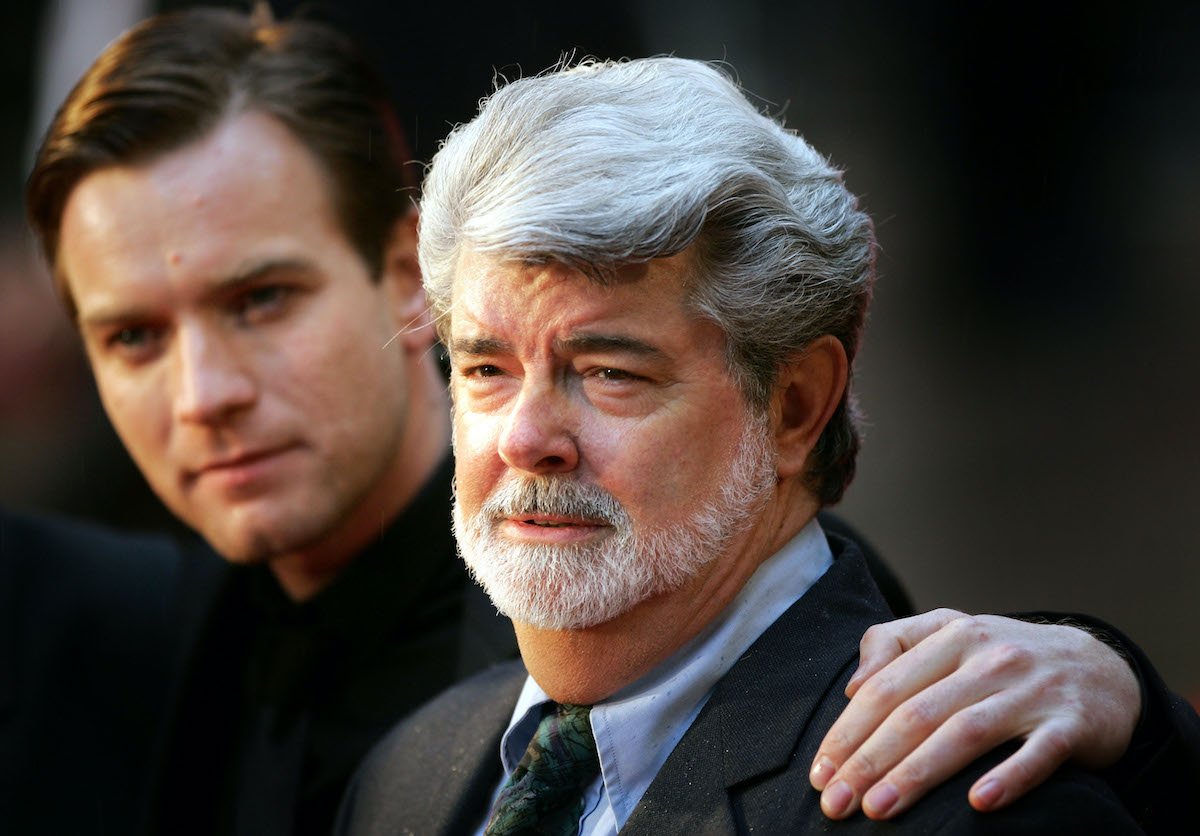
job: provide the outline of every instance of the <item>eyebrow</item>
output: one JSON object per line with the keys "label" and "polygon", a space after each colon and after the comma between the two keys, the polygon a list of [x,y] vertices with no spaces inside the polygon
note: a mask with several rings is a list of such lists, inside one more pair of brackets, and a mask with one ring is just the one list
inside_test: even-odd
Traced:
{"label": "eyebrow", "polygon": [[508,353],[512,348],[511,343],[493,338],[456,338],[451,341],[449,348],[452,354],[471,356],[483,356]]}
{"label": "eyebrow", "polygon": [[229,276],[215,283],[204,291],[205,296],[218,295],[252,283],[271,273],[278,272],[308,272],[314,269],[314,264],[307,259],[295,258],[266,258],[246,262],[241,265]]}
{"label": "eyebrow", "polygon": [[571,353],[604,352],[616,352],[657,359],[666,358],[666,353],[652,344],[624,335],[592,334],[580,334],[557,342],[556,347]]}
{"label": "eyebrow", "polygon": [[[203,289],[200,297],[205,300],[216,298],[252,284],[269,274],[277,272],[307,272],[313,270],[314,264],[306,259],[292,258],[266,258],[246,262],[236,268],[232,274]],[[99,328],[153,317],[153,312],[145,310],[136,303],[128,308],[120,308],[108,311],[102,310],[86,316],[80,315],[78,319],[80,327]]]}
{"label": "eyebrow", "polygon": [[[566,353],[617,352],[658,359],[666,358],[665,352],[649,343],[624,335],[596,334],[581,334],[554,342],[556,351]],[[459,338],[452,340],[450,347],[452,353],[462,356],[484,356],[509,353],[513,350],[511,342],[489,337]]]}

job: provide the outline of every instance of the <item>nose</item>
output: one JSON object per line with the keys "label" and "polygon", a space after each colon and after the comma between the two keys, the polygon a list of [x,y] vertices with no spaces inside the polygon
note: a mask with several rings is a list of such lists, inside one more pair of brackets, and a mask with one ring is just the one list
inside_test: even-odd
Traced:
{"label": "nose", "polygon": [[181,422],[196,424],[215,424],[224,421],[253,404],[257,396],[257,387],[245,367],[246,358],[239,356],[235,346],[231,345],[227,336],[215,333],[203,325],[184,325],[178,328],[176,336],[176,357],[174,402],[176,418]]}
{"label": "nose", "polygon": [[565,395],[555,391],[552,385],[530,384],[526,383],[504,423],[498,444],[500,457],[509,467],[535,475],[568,472],[573,470],[579,465],[579,451],[576,438],[571,429],[570,406]]}

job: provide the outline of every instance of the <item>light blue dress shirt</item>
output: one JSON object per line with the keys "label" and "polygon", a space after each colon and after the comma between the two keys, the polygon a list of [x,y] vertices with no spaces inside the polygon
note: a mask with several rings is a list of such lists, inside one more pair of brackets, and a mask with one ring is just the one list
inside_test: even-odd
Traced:
{"label": "light blue dress shirt", "polygon": [[[590,719],[599,754],[601,774],[586,791],[580,832],[585,836],[613,835],[625,823],[669,755],[699,713],[717,683],[758,637],[801,597],[832,563],[832,553],[815,518],[778,552],[763,563],[732,602],[703,631],[648,674],[592,708]],[[528,676],[515,707],[510,724],[501,741],[501,758],[506,778],[515,769],[535,731],[549,696]],[[493,797],[493,804],[504,782],[500,782]],[[477,831],[482,834],[486,819]]]}

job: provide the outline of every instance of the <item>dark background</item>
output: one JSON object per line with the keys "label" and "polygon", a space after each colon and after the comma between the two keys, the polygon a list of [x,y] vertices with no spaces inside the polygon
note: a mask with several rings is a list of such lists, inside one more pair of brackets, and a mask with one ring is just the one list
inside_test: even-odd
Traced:
{"label": "dark background", "polygon": [[[1200,694],[1194,603],[1200,595],[1200,341],[1196,336],[1200,261],[1200,8],[1186,4],[1018,3],[886,2],[640,2],[561,7],[548,3],[275,2],[281,17],[300,6],[355,33],[387,69],[418,157],[427,160],[450,124],[470,118],[497,68],[507,75],[540,71],[566,50],[611,57],[664,53],[728,61],[747,88],[838,164],[875,219],[882,248],[879,286],[857,381],[870,426],[858,476],[841,511],[868,535],[903,576],[921,608],[950,604],[973,612],[1044,608],[1089,611],[1116,622],[1147,648],[1175,689]],[[58,102],[65,91],[37,93],[49,67],[73,79],[127,22],[143,12],[139,0],[18,2],[4,8],[0,205],[0,502],[55,508],[141,527],[165,524],[101,415],[84,363],[24,228],[19,203],[37,100]],[[82,42],[47,62],[46,32],[82,31]]]}

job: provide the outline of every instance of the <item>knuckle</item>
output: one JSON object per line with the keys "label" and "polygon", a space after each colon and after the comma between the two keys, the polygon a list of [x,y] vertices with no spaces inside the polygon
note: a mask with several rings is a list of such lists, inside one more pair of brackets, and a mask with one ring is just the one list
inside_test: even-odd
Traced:
{"label": "knuckle", "polygon": [[1074,747],[1073,737],[1065,727],[1055,726],[1045,730],[1043,737],[1042,744],[1050,760],[1056,765],[1066,761],[1070,756]]}
{"label": "knuckle", "polygon": [[856,697],[863,700],[864,707],[873,710],[886,709],[891,707],[897,699],[897,687],[892,679],[881,674],[876,674],[867,681],[860,689]]}
{"label": "knuckle", "polygon": [[960,618],[967,617],[965,613],[951,608],[943,607],[931,611],[930,615],[937,620],[947,623]]}
{"label": "knuckle", "polygon": [[971,750],[989,747],[992,738],[995,725],[993,718],[985,711],[975,706],[959,712],[952,718],[948,722],[949,729],[961,746]]}
{"label": "knuckle", "polygon": [[850,738],[842,728],[835,724],[826,735],[821,745],[821,753],[829,757],[837,759],[850,747],[851,743]]}
{"label": "knuckle", "polygon": [[949,621],[944,628],[950,638],[958,642],[977,641],[986,641],[990,636],[986,623],[977,616],[962,614]]}
{"label": "knuckle", "polygon": [[906,760],[892,770],[884,779],[893,784],[901,796],[910,795],[930,786],[935,781],[935,775],[925,759],[913,757]]}
{"label": "knuckle", "polygon": [[983,660],[984,673],[998,675],[1007,675],[1027,671],[1032,667],[1036,657],[1028,648],[1008,642],[1004,642],[989,649]]}
{"label": "knuckle", "polygon": [[936,728],[940,723],[934,706],[929,700],[916,697],[905,702],[895,710],[896,718],[906,729],[924,734]]}
{"label": "knuckle", "polygon": [[880,774],[879,765],[871,754],[860,751],[848,760],[838,772],[838,777],[846,781],[852,786],[859,795],[863,794],[876,780]]}
{"label": "knuckle", "polygon": [[864,652],[869,648],[883,643],[890,640],[890,623],[872,625],[866,630],[860,642],[860,649]]}

